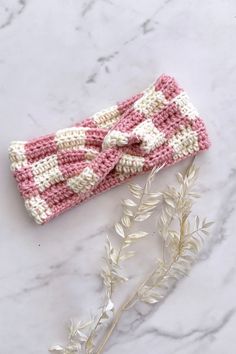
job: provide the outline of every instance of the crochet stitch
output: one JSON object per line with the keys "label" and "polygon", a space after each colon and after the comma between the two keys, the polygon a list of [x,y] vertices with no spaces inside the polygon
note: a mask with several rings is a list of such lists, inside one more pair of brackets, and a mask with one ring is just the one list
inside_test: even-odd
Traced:
{"label": "crochet stitch", "polygon": [[72,127],[60,130],[55,133],[29,141],[12,141],[9,150],[12,170],[16,179],[19,190],[25,201],[25,205],[37,223],[42,224],[75,205],[80,203],[97,194],[113,187],[136,175],[151,170],[154,166],[169,165],[174,163],[209,147],[209,141],[204,124],[198,113],[183,90],[179,87],[174,78],[163,75],[147,89],[131,98],[99,112]]}

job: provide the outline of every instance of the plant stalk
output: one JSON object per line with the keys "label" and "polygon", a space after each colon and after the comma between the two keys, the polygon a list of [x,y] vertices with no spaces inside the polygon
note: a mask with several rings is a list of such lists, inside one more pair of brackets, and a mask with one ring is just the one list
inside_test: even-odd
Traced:
{"label": "plant stalk", "polygon": [[[152,271],[138,286],[132,295],[119,307],[118,311],[117,311],[111,326],[109,330],[104,337],[95,354],[102,354],[104,350],[105,346],[113,333],[124,311],[128,309],[131,305],[133,305],[136,298],[141,289],[145,286],[155,273],[157,271],[157,267],[155,267]],[[160,279],[159,280],[159,284],[163,279],[163,278],[167,276],[172,267],[178,260],[180,256],[181,250],[181,246],[182,240],[180,240],[180,246],[179,251],[172,262],[169,265],[167,269],[165,269]],[[158,284],[154,285],[157,286]]]}
{"label": "plant stalk", "polygon": [[[150,280],[157,270],[156,266],[147,277],[141,282],[136,289],[128,298],[119,308],[116,313],[113,321],[109,330],[104,337],[95,354],[99,354],[103,353],[105,346],[113,333],[124,311],[125,311],[132,305],[134,305],[134,302],[137,297],[138,294],[145,284]],[[164,272],[160,280],[160,281],[166,276],[173,265],[177,260],[178,256],[175,259]]]}

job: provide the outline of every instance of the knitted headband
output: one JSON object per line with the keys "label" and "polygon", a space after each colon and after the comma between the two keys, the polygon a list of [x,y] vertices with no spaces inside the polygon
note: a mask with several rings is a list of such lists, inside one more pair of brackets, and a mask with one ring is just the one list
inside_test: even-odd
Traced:
{"label": "knitted headband", "polygon": [[209,147],[209,141],[204,124],[184,91],[179,87],[174,79],[163,74],[157,81],[145,90],[131,98],[99,112],[79,123],[73,127],[60,130],[55,133],[32,140],[26,141],[15,141],[11,143],[9,150],[12,170],[16,179],[19,190],[25,201],[25,205],[37,223],[42,224],[75,205],[80,203],[97,194],[122,183],[133,176],[151,170],[154,166],[169,165],[174,163]]}

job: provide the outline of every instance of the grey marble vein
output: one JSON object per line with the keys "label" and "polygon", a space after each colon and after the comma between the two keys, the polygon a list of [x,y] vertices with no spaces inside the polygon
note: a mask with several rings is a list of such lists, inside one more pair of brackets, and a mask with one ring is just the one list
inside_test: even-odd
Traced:
{"label": "grey marble vein", "polygon": [[[5,20],[1,23],[0,24],[0,30],[10,26],[15,18],[23,12],[26,6],[26,0],[17,0],[19,1],[15,1],[15,4],[8,6],[9,5],[4,6],[6,7],[2,6],[2,11],[6,12],[5,13]],[[0,10],[1,8],[1,3],[0,5]]]}
{"label": "grey marble vein", "polygon": [[190,337],[194,337],[194,341],[198,341],[206,338],[209,336],[214,335],[221,331],[229,322],[234,315],[235,313],[235,309],[231,309],[233,310],[228,311],[219,321],[212,326],[208,328],[200,328],[202,327],[191,329],[190,331],[183,333],[178,333],[170,332],[157,328],[152,328],[148,330],[144,331],[142,335],[154,335],[157,337],[163,337],[167,338],[171,340],[183,340]]}

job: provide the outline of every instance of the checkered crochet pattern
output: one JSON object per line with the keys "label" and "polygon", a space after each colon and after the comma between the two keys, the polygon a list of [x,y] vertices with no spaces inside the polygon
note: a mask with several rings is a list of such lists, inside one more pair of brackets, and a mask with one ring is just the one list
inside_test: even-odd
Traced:
{"label": "checkered crochet pattern", "polygon": [[20,192],[24,199],[26,207],[37,223],[43,224],[64,211],[82,202],[95,195],[122,183],[134,176],[151,170],[154,166],[171,165],[210,146],[204,123],[185,92],[179,87],[174,78],[163,75],[147,89],[131,98],[99,112],[72,127],[60,130],[52,134],[28,141],[12,141],[9,150],[12,170],[16,179]]}

